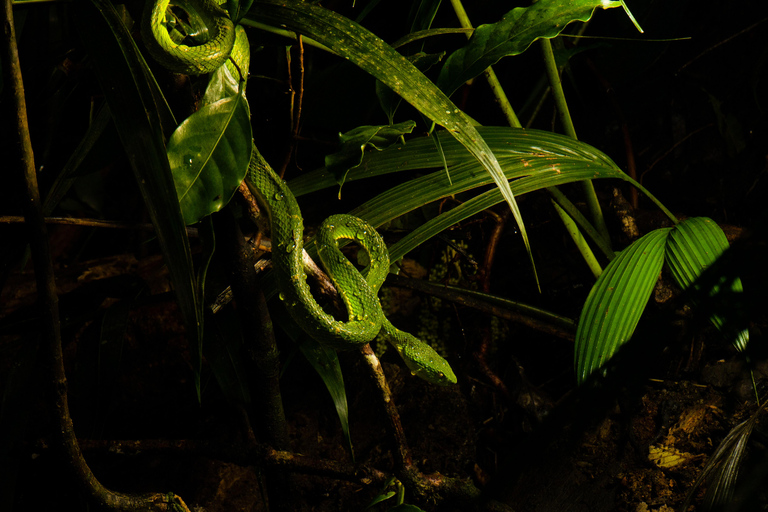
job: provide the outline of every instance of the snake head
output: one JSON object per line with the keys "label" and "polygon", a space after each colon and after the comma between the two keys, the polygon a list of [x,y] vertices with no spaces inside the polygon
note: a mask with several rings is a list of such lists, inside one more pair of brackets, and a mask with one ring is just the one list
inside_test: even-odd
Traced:
{"label": "snake head", "polygon": [[457,379],[448,362],[442,357],[430,346],[424,342],[406,333],[401,333],[409,338],[406,340],[400,340],[396,347],[400,355],[413,375],[415,375],[433,384],[445,386],[451,385],[457,383]]}

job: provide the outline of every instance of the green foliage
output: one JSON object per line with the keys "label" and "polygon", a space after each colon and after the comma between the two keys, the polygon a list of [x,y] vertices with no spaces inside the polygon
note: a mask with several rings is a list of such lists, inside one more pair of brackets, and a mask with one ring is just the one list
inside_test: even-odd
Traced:
{"label": "green foliage", "polygon": [[[743,290],[740,278],[736,278],[729,281],[724,278],[709,290],[702,290],[696,281],[706,269],[712,265],[729,246],[728,242],[724,234],[713,220],[706,218],[693,218],[687,219],[676,226],[670,234],[665,255],[665,259],[677,284],[684,290],[695,291],[692,295],[701,294],[711,297],[721,293],[722,286],[728,286],[731,292],[735,294],[741,294]],[[746,348],[749,340],[749,332],[745,329],[735,333],[724,333],[726,337],[730,339],[736,349],[743,352]],[[724,326],[724,319],[719,315],[715,314],[709,318],[718,330],[722,330]]]}
{"label": "green foliage", "polygon": [[349,170],[360,165],[367,149],[383,150],[393,144],[404,135],[412,132],[416,125],[412,120],[397,124],[380,126],[361,126],[339,135],[340,149],[335,153],[326,156],[325,161],[327,169],[335,175],[338,185],[342,186]]}
{"label": "green foliage", "polygon": [[578,382],[582,383],[596,370],[604,366],[619,348],[629,340],[638,323],[657,280],[663,263],[665,243],[669,228],[653,231],[635,242],[619,254],[605,269],[596,282],[587,299],[578,323],[575,346],[575,368]]}
{"label": "green foliage", "polygon": [[252,137],[249,112],[246,100],[240,94],[205,106],[180,124],[169,140],[167,153],[185,223],[192,224],[219,210],[228,203],[246,175],[251,156]]}
{"label": "green foliage", "polygon": [[437,84],[449,97],[462,84],[480,75],[484,70],[504,57],[521,54],[535,41],[540,38],[553,38],[562,32],[568,24],[574,21],[588,21],[597,8],[612,8],[622,6],[622,1],[580,0],[568,2],[557,0],[540,0],[527,7],[518,7],[508,12],[498,22],[477,27],[467,45],[456,51],[448,57],[437,80]]}
{"label": "green foliage", "polygon": [[200,394],[200,370],[202,363],[202,302],[197,292],[198,286],[192,262],[191,252],[163,141],[163,132],[172,116],[133,39],[112,5],[104,0],[91,0],[95,9],[84,9],[78,20],[81,24],[81,32],[99,72],[98,76],[113,118],[144,200],[169,269],[189,335],[198,350],[193,350],[193,363],[197,393]]}
{"label": "green foliage", "polygon": [[[620,347],[630,339],[638,323],[657,280],[663,263],[667,262],[676,281],[683,289],[698,288],[697,281],[707,267],[713,264],[728,246],[724,233],[710,218],[690,218],[679,223],[673,228],[665,228],[652,231],[625,249],[608,266],[592,288],[581,314],[576,335],[575,368],[578,382],[582,383],[595,371],[603,367]],[[744,351],[749,338],[747,329],[736,334],[726,333],[738,350]],[[732,293],[742,293],[740,279],[735,279],[730,284]],[[725,322],[721,316],[713,315],[710,321],[721,330]],[[716,286],[706,291],[706,295],[713,296],[721,290]]]}

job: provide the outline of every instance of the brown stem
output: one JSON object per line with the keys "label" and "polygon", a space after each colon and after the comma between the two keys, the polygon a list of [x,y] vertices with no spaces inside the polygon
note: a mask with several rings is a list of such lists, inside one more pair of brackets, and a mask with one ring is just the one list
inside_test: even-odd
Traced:
{"label": "brown stem", "polygon": [[387,429],[392,439],[392,450],[396,468],[408,468],[412,466],[413,462],[400,418],[389,387],[385,377],[380,363],[370,345],[365,345],[361,350],[373,381],[379,393],[384,410],[385,417],[387,422]]}
{"label": "brown stem", "polygon": [[67,471],[81,488],[98,506],[115,510],[133,511],[166,509],[171,501],[188,510],[181,500],[173,494],[151,493],[140,495],[128,495],[112,491],[103,486],[92,473],[81,453],[68,408],[67,385],[62,355],[58,300],[55,285],[53,265],[35,170],[34,157],[29,131],[25,98],[12,12],[11,0],[5,0],[2,12],[2,39],[4,63],[3,68],[7,70],[5,82],[10,89],[17,117],[15,140],[19,158],[10,160],[20,162],[26,200],[23,204],[25,223],[28,231],[41,315],[41,350],[44,356],[44,369],[51,385],[49,391],[56,423],[53,434],[56,447],[62,451]]}
{"label": "brown stem", "polygon": [[279,177],[284,177],[287,168],[296,149],[296,142],[299,138],[301,115],[303,102],[304,82],[304,49],[302,36],[298,35],[297,40],[297,44],[299,56],[299,74],[297,91],[293,86],[291,48],[286,49],[288,74],[288,81],[290,88],[290,112],[291,132],[290,143],[278,173]]}
{"label": "brown stem", "polygon": [[[231,262],[231,286],[240,319],[246,356],[252,367],[250,374],[255,417],[251,418],[251,424],[255,425],[261,439],[277,449],[284,450],[289,447],[289,438],[279,382],[280,366],[279,354],[274,336],[273,326],[265,298],[257,278],[253,252],[244,238],[234,217],[226,208],[216,216],[215,226],[226,261]],[[296,510],[295,499],[298,493],[292,492],[293,484],[285,472],[274,472],[267,475],[271,509],[276,510]]]}
{"label": "brown stem", "polygon": [[507,308],[501,307],[485,301],[469,296],[455,288],[419,279],[409,278],[398,275],[391,274],[387,275],[387,285],[410,289],[456,303],[482,312],[525,325],[532,329],[570,341],[574,340],[576,326],[574,321],[568,322],[562,319],[557,325]]}
{"label": "brown stem", "polygon": [[[490,293],[491,275],[491,271],[498,243],[509,216],[509,210],[505,210],[500,216],[494,216],[496,221],[489,238],[485,253],[483,265],[481,272],[482,279],[481,286],[483,293]],[[486,357],[490,348],[490,332],[486,325],[484,329],[484,334],[481,338],[481,342],[474,354],[475,358],[482,373],[488,378],[490,382],[506,396],[510,396],[509,390],[502,380],[489,366]]]}
{"label": "brown stem", "polygon": [[[154,230],[154,225],[150,223],[135,223],[84,218],[64,217],[44,217],[45,224],[74,225],[88,227],[92,227],[118,229],[143,230],[151,231]],[[22,223],[26,221],[23,216],[14,216],[0,216],[0,224],[11,224]],[[197,236],[198,232],[196,228],[188,227],[186,228],[188,236]]]}
{"label": "brown stem", "polygon": [[131,455],[141,453],[177,454],[184,457],[196,456],[238,465],[242,467],[258,466],[270,470],[280,469],[287,472],[326,477],[366,485],[380,485],[388,479],[389,475],[364,464],[354,464],[312,457],[276,449],[249,439],[244,443],[234,443],[230,440],[225,441],[179,440],[97,440],[85,439],[80,441],[83,450],[90,452]]}

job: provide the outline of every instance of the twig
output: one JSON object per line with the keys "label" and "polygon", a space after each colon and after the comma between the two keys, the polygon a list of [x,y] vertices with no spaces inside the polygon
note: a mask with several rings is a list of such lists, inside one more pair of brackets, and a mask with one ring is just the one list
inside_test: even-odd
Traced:
{"label": "twig", "polygon": [[[481,270],[481,288],[484,293],[490,294],[491,272],[499,240],[511,212],[507,209],[500,215],[495,217],[496,221],[489,237],[485,252],[483,266]],[[503,381],[489,366],[486,357],[490,349],[490,331],[486,323],[480,345],[474,353],[474,356],[482,372],[499,391],[501,391],[506,397],[510,397],[509,390]]]}
{"label": "twig", "polygon": [[[84,218],[64,217],[44,217],[43,220],[46,224],[71,225],[90,227],[117,229],[138,230],[143,230],[150,231],[154,230],[154,225],[150,223],[135,223]],[[0,224],[4,223],[9,224],[23,223],[27,220],[22,216],[14,216],[0,216]],[[197,236],[197,228],[186,227],[188,236]]]}
{"label": "twig", "polygon": [[384,483],[390,475],[364,464],[352,464],[297,454],[289,451],[277,450],[267,445],[258,443],[250,439],[244,443],[196,440],[98,440],[84,439],[80,441],[83,450],[90,452],[104,452],[128,455],[144,453],[177,454],[184,457],[195,456],[207,458],[246,467],[257,465],[267,469],[279,469],[294,473],[327,477],[365,485]]}
{"label": "twig", "polygon": [[284,176],[293,155],[296,149],[296,142],[299,137],[304,88],[304,55],[303,36],[297,35],[297,43],[299,54],[299,79],[298,90],[294,89],[293,84],[291,52],[291,46],[286,49],[287,62],[288,82],[290,89],[290,108],[291,134],[289,146],[280,169],[278,173],[280,177]]}
{"label": "twig", "polygon": [[443,501],[456,501],[467,502],[479,500],[481,494],[471,481],[455,478],[446,477],[438,473],[430,475],[425,475],[419,471],[413,462],[407,443],[398,412],[378,359],[369,345],[365,345],[361,350],[372,378],[381,396],[381,402],[383,406],[388,425],[388,430],[393,440],[393,456],[395,463],[395,474],[399,479],[419,500],[434,503],[439,503]]}
{"label": "twig", "polygon": [[10,89],[17,117],[15,136],[19,159],[14,161],[20,162],[26,200],[23,204],[25,223],[28,230],[42,321],[41,351],[44,356],[44,370],[50,384],[49,391],[56,423],[53,432],[55,445],[63,451],[66,468],[85,493],[100,506],[115,510],[134,511],[167,510],[170,504],[175,504],[188,511],[182,500],[173,494],[151,493],[140,495],[127,495],[109,490],[96,479],[83,457],[76,438],[68,406],[67,385],[63,361],[58,303],[51,255],[35,169],[34,156],[30,139],[25,98],[12,12],[11,0],[5,0],[2,14],[4,71],[7,70],[5,82]]}
{"label": "twig", "polygon": [[[237,302],[237,311],[241,321],[245,351],[252,370],[249,374],[255,404],[254,411],[259,416],[251,419],[251,424],[255,425],[262,439],[275,448],[285,451],[289,446],[288,428],[284,412],[279,381],[280,371],[280,359],[274,336],[273,326],[264,295],[258,282],[253,251],[245,240],[230,210],[226,208],[215,217],[217,238],[221,240],[217,245],[223,250],[225,260],[229,262],[232,292]],[[271,472],[267,477],[270,504],[273,510],[296,510],[296,496],[291,479],[283,472]]]}
{"label": "twig", "polygon": [[531,315],[512,310],[507,307],[495,304],[483,299],[475,298],[472,290],[461,290],[455,287],[443,285],[427,281],[389,274],[387,278],[387,285],[411,289],[460,304],[501,318],[525,325],[531,328],[573,342],[576,326],[574,321],[563,317],[537,310],[542,320]]}

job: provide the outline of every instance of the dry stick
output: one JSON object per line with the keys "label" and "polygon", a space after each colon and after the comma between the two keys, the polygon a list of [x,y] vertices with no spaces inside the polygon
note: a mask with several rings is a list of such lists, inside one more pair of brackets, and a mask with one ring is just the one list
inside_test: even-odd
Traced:
{"label": "dry stick", "polygon": [[[142,230],[151,231],[155,229],[153,224],[149,223],[137,223],[86,218],[64,217],[44,217],[45,224],[74,225],[88,227],[92,227],[116,229]],[[0,224],[13,224],[26,222],[24,216],[14,216],[0,216]],[[196,237],[198,233],[197,228],[188,227],[186,228],[188,236]]]}
{"label": "dry stick", "polygon": [[518,312],[469,295],[464,290],[419,279],[409,278],[389,273],[387,277],[387,285],[414,290],[432,296],[447,300],[479,311],[524,325],[532,329],[572,342],[575,334],[575,321],[571,325],[561,322],[557,323],[538,319],[530,315]]}
{"label": "dry stick", "polygon": [[290,89],[290,103],[291,134],[289,146],[278,174],[282,178],[284,176],[296,148],[296,142],[299,138],[300,123],[303,101],[304,73],[304,57],[303,36],[297,35],[297,41],[299,52],[299,79],[298,92],[293,88],[293,78],[291,70],[292,64],[289,47],[286,53],[288,62],[287,61],[288,82]]}
{"label": "dry stick", "polygon": [[172,455],[200,457],[245,467],[258,466],[268,471],[278,469],[293,473],[311,475],[342,480],[363,485],[379,485],[387,481],[390,475],[364,464],[354,464],[313,457],[275,449],[267,445],[249,439],[244,443],[225,441],[183,440],[81,440],[83,451],[130,456],[140,453],[149,453],[161,455]]}
{"label": "dry stick", "polygon": [[188,511],[182,500],[173,494],[151,493],[140,495],[128,495],[111,491],[102,485],[93,474],[84,459],[77,441],[68,408],[67,385],[63,361],[58,303],[48,237],[35,170],[34,157],[30,138],[23,84],[16,43],[11,1],[5,0],[2,17],[4,70],[7,69],[5,82],[11,90],[12,98],[17,116],[17,123],[15,133],[26,200],[23,205],[34,267],[42,320],[41,351],[44,355],[44,370],[49,377],[51,397],[56,424],[53,434],[54,444],[62,450],[69,476],[73,476],[82,490],[100,506],[115,510],[134,511],[167,510],[172,502]]}

